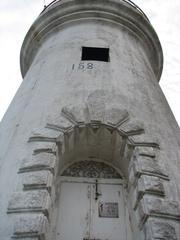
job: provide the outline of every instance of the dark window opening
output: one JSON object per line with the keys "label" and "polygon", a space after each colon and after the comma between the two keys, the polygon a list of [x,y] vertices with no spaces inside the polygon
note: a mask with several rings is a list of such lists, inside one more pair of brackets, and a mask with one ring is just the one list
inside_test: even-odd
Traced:
{"label": "dark window opening", "polygon": [[82,47],[82,56],[81,60],[83,61],[87,60],[94,61],[100,61],[109,62],[109,48],[105,48],[91,47]]}

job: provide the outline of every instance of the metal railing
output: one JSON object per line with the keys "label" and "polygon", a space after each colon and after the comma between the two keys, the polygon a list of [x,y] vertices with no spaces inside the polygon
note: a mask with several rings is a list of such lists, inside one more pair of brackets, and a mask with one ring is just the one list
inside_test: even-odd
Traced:
{"label": "metal railing", "polygon": [[43,12],[57,2],[60,2],[62,0],[53,0],[52,2],[47,5],[44,6],[44,8],[42,12]]}
{"label": "metal railing", "polygon": [[[148,17],[146,15],[135,3],[130,0],[119,0],[122,2],[128,3],[129,4],[134,8],[142,15],[149,21]],[[42,13],[47,9],[49,8],[56,3],[62,1],[60,0],[53,0],[52,2],[47,5],[45,5],[43,11],[40,13]]]}
{"label": "metal railing", "polygon": [[135,3],[130,0],[120,0],[128,3],[137,10],[149,21],[148,17],[146,15],[141,9],[141,8],[136,5]]}

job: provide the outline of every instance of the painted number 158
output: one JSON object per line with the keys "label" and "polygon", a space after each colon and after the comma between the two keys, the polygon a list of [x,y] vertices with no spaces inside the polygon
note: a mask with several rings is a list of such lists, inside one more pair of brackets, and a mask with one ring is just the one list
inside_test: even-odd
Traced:
{"label": "painted number 158", "polygon": [[93,69],[94,65],[93,67],[93,63],[82,63],[84,62],[77,64],[78,65],[74,64],[72,66],[72,70],[76,69],[81,70]]}

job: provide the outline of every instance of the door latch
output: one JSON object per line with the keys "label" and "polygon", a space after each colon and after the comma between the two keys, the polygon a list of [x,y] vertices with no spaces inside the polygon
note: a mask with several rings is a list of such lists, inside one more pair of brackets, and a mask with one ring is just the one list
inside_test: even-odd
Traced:
{"label": "door latch", "polygon": [[95,200],[98,200],[98,197],[102,195],[103,194],[99,193],[98,188],[98,180],[96,178],[95,187]]}

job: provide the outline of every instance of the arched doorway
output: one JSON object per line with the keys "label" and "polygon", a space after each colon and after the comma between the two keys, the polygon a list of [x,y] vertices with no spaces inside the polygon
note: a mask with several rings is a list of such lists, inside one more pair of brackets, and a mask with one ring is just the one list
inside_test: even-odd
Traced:
{"label": "arched doorway", "polygon": [[86,161],[75,162],[63,171],[59,180],[59,187],[60,191],[57,209],[58,209],[56,231],[56,240],[122,240],[131,239],[130,233],[127,222],[128,221],[127,214],[124,184],[122,177],[114,168],[102,162],[99,162],[86,160]]}

